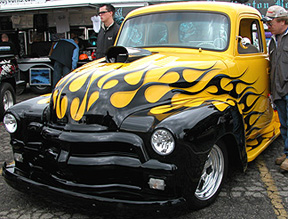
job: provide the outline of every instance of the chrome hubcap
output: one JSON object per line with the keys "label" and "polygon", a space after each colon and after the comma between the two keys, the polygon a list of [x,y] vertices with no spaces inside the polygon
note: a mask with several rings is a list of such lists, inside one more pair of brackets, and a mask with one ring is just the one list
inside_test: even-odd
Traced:
{"label": "chrome hubcap", "polygon": [[4,110],[6,110],[10,107],[14,105],[13,96],[12,94],[8,89],[4,94],[3,98],[3,102]]}
{"label": "chrome hubcap", "polygon": [[201,200],[207,200],[211,198],[217,191],[222,181],[224,173],[224,157],[221,149],[216,145],[214,145],[205,163],[204,168],[202,172],[201,178],[198,184],[198,186],[195,193],[196,197]]}

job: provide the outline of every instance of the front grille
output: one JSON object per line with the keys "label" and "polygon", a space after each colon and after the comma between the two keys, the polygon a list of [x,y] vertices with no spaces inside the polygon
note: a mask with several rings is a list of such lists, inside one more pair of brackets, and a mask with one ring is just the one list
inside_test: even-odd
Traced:
{"label": "front grille", "polygon": [[136,158],[139,158],[137,150],[133,145],[128,144],[119,142],[115,143],[116,142],[102,142],[100,143],[74,143],[70,145],[70,152],[72,156],[81,157],[89,157],[110,156],[124,156]]}
{"label": "front grille", "polygon": [[[61,130],[50,127],[43,127],[41,134],[39,132],[34,142],[31,137],[30,141],[23,141],[21,147],[17,141],[14,147],[23,148],[23,157],[24,163],[16,163],[17,167],[33,180],[46,184],[53,185],[60,188],[64,188],[82,193],[99,195],[105,197],[112,197],[135,200],[143,200],[143,195],[148,196],[153,195],[156,191],[150,189],[148,183],[151,174],[170,177],[171,172],[163,169],[150,169],[146,163],[149,159],[144,147],[142,139],[138,136],[134,134],[123,132],[74,132]],[[172,186],[167,186],[165,192],[157,191],[156,200],[160,192],[164,196],[173,196]]]}

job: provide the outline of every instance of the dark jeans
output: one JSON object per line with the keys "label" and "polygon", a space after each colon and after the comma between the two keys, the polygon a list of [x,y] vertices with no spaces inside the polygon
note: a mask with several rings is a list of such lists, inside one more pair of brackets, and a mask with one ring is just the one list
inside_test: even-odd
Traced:
{"label": "dark jeans", "polygon": [[66,66],[57,61],[55,61],[54,65],[53,78],[53,82],[52,87],[54,90],[55,86],[60,79],[66,75],[71,72],[71,69],[70,69]]}
{"label": "dark jeans", "polygon": [[281,99],[282,100],[277,100],[274,102],[276,106],[277,111],[278,111],[279,118],[281,125],[280,129],[281,135],[284,141],[284,155],[285,153],[288,159],[288,94]]}

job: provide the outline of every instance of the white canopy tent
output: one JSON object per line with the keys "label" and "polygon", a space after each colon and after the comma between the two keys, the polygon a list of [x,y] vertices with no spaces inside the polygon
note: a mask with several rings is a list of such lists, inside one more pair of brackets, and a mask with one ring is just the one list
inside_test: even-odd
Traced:
{"label": "white canopy tent", "polygon": [[7,0],[1,0],[0,10],[1,14],[3,12],[27,11],[36,10],[63,9],[64,8],[68,8],[89,7],[94,8],[104,3],[110,3],[114,5],[114,7],[139,7],[157,3],[166,2],[172,2],[172,0],[151,0],[147,1],[139,0],[112,0],[103,2],[103,0],[47,0],[13,0],[15,1]]}

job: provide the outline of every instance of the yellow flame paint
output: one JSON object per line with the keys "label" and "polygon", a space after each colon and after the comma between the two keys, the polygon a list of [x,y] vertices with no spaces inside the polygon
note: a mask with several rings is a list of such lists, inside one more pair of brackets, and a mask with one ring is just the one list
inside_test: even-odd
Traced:
{"label": "yellow flame paint", "polygon": [[145,94],[144,94],[147,101],[151,103],[155,103],[156,102],[168,92],[172,89],[169,86],[165,85],[155,85],[146,89]]}
{"label": "yellow flame paint", "polygon": [[60,110],[61,116],[59,116],[60,119],[64,117],[65,116],[68,104],[68,100],[67,96],[64,96],[61,101],[61,109]]}
{"label": "yellow flame paint", "polygon": [[142,78],[143,72],[138,71],[136,72],[130,73],[124,76],[124,80],[129,84],[131,85],[135,85],[140,82],[141,78]]}
{"label": "yellow flame paint", "polygon": [[168,112],[174,109],[176,109],[180,107],[179,105],[172,106],[170,105],[164,105],[156,107],[155,107],[150,110],[150,113],[157,115],[158,114],[163,114]]}
{"label": "yellow flame paint", "polygon": [[[83,116],[85,112],[87,96],[87,92],[84,97],[80,106],[79,107],[80,102],[79,98],[74,98],[79,100],[75,100],[75,106],[73,103],[73,105],[71,104],[70,112],[71,116],[75,121],[79,121]],[[72,104],[74,101],[73,99]]]}
{"label": "yellow flame paint", "polygon": [[55,90],[52,95],[53,101],[53,105],[54,103],[53,107],[55,110],[56,105],[56,101],[59,91],[57,90]]}
{"label": "yellow flame paint", "polygon": [[76,117],[77,113],[78,109],[79,109],[80,99],[77,97],[73,99],[71,103],[70,112],[71,116],[75,121],[77,117],[77,115]]}
{"label": "yellow flame paint", "polygon": [[233,88],[233,84],[229,83],[231,82],[231,79],[226,78],[222,78],[220,84],[220,85],[224,90],[231,91]]}
{"label": "yellow flame paint", "polygon": [[111,103],[114,107],[121,108],[125,107],[126,106],[130,103],[137,92],[139,90],[137,90],[133,91],[117,92],[113,94],[110,99]]}
{"label": "yellow flame paint", "polygon": [[100,92],[96,91],[92,93],[90,97],[88,102],[87,111],[89,111],[89,110],[93,103],[94,104],[96,102],[99,97],[99,93]]}
{"label": "yellow flame paint", "polygon": [[223,103],[224,102],[221,103],[217,102],[213,102],[213,105],[220,111],[225,111],[223,110],[227,109],[228,106],[229,108],[229,104]]}
{"label": "yellow flame paint", "polygon": [[75,92],[82,88],[83,86],[87,80],[87,78],[91,75],[89,74],[84,74],[82,75],[74,80],[73,80],[69,86],[69,90],[72,92]]}
{"label": "yellow flame paint", "polygon": [[118,80],[111,80],[107,82],[106,82],[103,87],[103,89],[110,89],[114,87],[118,84]]}
{"label": "yellow flame paint", "polygon": [[195,70],[189,69],[187,69],[183,71],[183,78],[188,82],[192,82],[196,80],[203,72],[202,71],[200,72]]}
{"label": "yellow flame paint", "polygon": [[170,72],[162,76],[159,80],[159,82],[164,83],[173,83],[177,82],[180,78],[180,75],[176,72]]}

